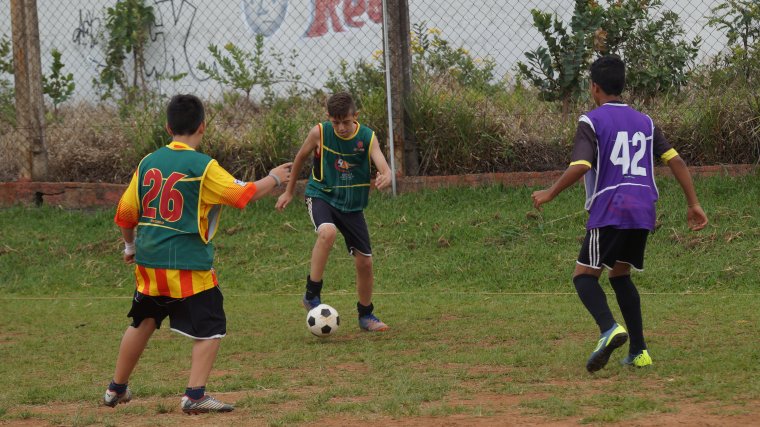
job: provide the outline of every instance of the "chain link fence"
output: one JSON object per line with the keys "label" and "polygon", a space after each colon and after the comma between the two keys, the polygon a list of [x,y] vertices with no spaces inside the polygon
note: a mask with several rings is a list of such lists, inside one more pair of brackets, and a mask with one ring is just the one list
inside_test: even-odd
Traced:
{"label": "chain link fence", "polygon": [[[377,0],[145,0],[146,5],[151,6],[155,17],[146,44],[142,79],[152,89],[165,93],[193,92],[209,98],[219,98],[226,88],[211,79],[198,65],[204,63],[214,66],[215,62],[209,50],[211,44],[221,48],[230,43],[247,52],[255,51],[257,33],[263,35],[265,51],[271,65],[276,66],[271,54],[279,53],[287,58],[283,66],[289,72],[301,75],[300,82],[306,87],[318,89],[323,87],[330,73],[340,71],[340,61],[373,60],[382,48],[382,1]],[[524,53],[542,44],[544,40],[532,24],[531,9],[555,13],[567,23],[573,12],[573,2],[550,0],[489,0],[471,1],[449,0],[409,0],[411,24],[441,31],[441,37],[457,47],[462,46],[476,58],[492,58],[496,65],[494,76],[508,79],[514,76],[516,62],[525,60]],[[75,84],[71,100],[99,101],[103,89],[94,83],[107,65],[108,32],[107,28],[107,9],[115,6],[115,0],[38,0],[38,9],[43,72],[51,72],[53,49],[60,52],[64,73],[71,73]],[[662,9],[676,11],[682,22],[686,39],[701,38],[699,61],[703,61],[726,47],[726,35],[706,25],[711,9],[721,2],[713,0],[665,0]],[[10,0],[0,0],[0,36],[11,37]]]}
{"label": "chain link fence", "polygon": [[[341,74],[341,61],[349,69],[359,61],[365,61],[381,74],[383,41],[382,0],[143,0],[152,15],[140,53],[127,49],[121,81],[103,72],[113,67],[109,51],[116,45],[127,46],[131,33],[119,33],[126,25],[125,16],[113,12],[119,5],[133,0],[37,0],[43,74],[50,75],[56,66],[56,51],[62,67],[57,75],[68,83],[58,97],[45,96],[51,110],[68,109],[69,119],[65,125],[53,118],[48,137],[71,140],[86,136],[107,141],[117,129],[126,125],[108,107],[131,90],[145,91],[166,96],[177,93],[195,93],[209,102],[227,102],[233,92],[257,102],[273,94],[328,92],[327,84]],[[531,9],[555,13],[563,22],[570,23],[575,2],[550,0],[409,0],[410,19],[413,29],[412,43],[420,43],[419,36],[432,35],[464,53],[478,64],[492,64],[492,80],[513,83],[518,75],[515,64],[526,59],[525,53],[546,44],[534,25]],[[706,0],[663,0],[659,13],[670,10],[678,14],[685,41],[701,37],[695,64],[705,63],[727,47],[725,33],[707,25],[711,9],[723,2]],[[10,0],[0,0],[0,37],[11,38]],[[225,60],[230,68],[249,71],[248,81],[238,84],[224,79]],[[0,179],[12,179],[16,172],[7,154],[0,157]],[[51,164],[66,151],[93,149],[75,145],[51,154]],[[110,163],[125,160],[114,156],[113,151],[104,151],[100,161]],[[12,138],[0,135],[2,151],[8,153],[13,147]],[[128,139],[142,136],[134,133],[161,133],[160,128],[149,131],[133,130]],[[113,177],[93,178],[122,181],[124,173],[119,171]],[[269,73],[269,83],[262,84],[262,69]],[[5,72],[0,78],[11,83],[13,77]],[[109,89],[122,95],[107,98]],[[77,120],[71,120],[71,110],[76,110]],[[377,121],[374,127],[385,127],[383,121]],[[321,120],[323,115],[315,115],[312,121]],[[223,120],[234,121],[229,114]]]}

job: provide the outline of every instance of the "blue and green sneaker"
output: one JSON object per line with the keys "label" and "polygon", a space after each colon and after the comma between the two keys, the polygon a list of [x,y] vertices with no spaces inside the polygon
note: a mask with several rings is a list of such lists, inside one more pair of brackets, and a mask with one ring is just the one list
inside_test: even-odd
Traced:
{"label": "blue and green sneaker", "polygon": [[595,372],[603,368],[607,363],[612,352],[616,349],[624,344],[628,340],[628,335],[625,329],[621,326],[615,323],[610,329],[602,334],[595,349],[590,356],[586,365],[586,369],[591,373]]}
{"label": "blue and green sneaker", "polygon": [[321,304],[321,298],[317,296],[311,299],[307,299],[305,295],[304,296],[302,300],[302,303],[307,312]]}
{"label": "blue and green sneaker", "polygon": [[653,364],[652,359],[647,350],[646,349],[636,354],[630,354],[619,362],[623,365],[626,365],[638,367],[643,367],[648,366]]}

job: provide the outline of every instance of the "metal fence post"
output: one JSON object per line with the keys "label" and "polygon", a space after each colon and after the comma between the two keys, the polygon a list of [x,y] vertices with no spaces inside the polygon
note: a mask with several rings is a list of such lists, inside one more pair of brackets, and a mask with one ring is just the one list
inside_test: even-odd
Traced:
{"label": "metal fence post", "polygon": [[48,171],[48,155],[44,137],[45,119],[44,102],[43,98],[39,32],[36,0],[11,0],[13,55],[15,83],[15,95],[18,145],[20,152],[19,159],[20,163],[19,180],[43,181],[47,179]]}

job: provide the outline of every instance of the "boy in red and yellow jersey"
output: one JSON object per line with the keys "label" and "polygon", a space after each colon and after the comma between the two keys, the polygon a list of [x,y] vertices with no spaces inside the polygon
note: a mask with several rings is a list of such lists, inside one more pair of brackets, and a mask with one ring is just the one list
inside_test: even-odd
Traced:
{"label": "boy in red and yellow jersey", "polygon": [[238,181],[209,156],[196,152],[205,131],[205,114],[201,101],[193,95],[176,95],[167,106],[167,131],[174,138],[172,142],[143,158],[118,205],[114,222],[120,227],[125,242],[124,261],[135,265],[136,290],[129,315],[133,320],[122,338],[113,379],[104,396],[104,404],[111,407],[131,400],[127,382],[152,334],[168,315],[171,329],[194,340],[190,376],[181,404],[182,410],[187,413],[232,411],[233,407],[205,394],[205,385],[218,352],[221,338],[226,335],[226,319],[223,307],[223,299],[212,264],[214,253],[211,241],[217,230],[222,205],[241,208],[269,193],[273,188],[289,181],[291,164],[287,163],[274,168],[267,177],[255,182]]}

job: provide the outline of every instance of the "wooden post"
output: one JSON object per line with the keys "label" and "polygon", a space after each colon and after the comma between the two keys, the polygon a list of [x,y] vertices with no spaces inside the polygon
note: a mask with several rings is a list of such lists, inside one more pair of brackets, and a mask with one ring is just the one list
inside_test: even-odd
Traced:
{"label": "wooden post", "polygon": [[398,171],[400,175],[414,176],[419,174],[419,154],[406,105],[408,105],[412,90],[412,66],[410,32],[411,32],[409,13],[408,0],[386,0],[387,4],[388,25],[388,39],[387,44],[389,52],[391,83],[391,89],[394,145],[396,164],[400,166]]}
{"label": "wooden post", "polygon": [[40,43],[36,0],[11,0],[13,53],[14,69],[17,133],[19,141],[18,145],[20,152],[20,165],[19,180],[43,181],[47,180],[48,168],[48,155],[44,139],[45,115],[42,87],[42,80],[40,50]]}

